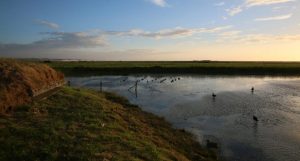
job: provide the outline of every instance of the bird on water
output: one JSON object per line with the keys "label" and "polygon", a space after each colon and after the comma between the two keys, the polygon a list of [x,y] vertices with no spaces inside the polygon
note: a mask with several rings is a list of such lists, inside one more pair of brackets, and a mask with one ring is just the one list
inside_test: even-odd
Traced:
{"label": "bird on water", "polygon": [[215,98],[216,98],[216,94],[214,93],[212,93],[212,97]]}
{"label": "bird on water", "polygon": [[214,142],[209,141],[211,140],[206,140],[206,144],[207,148],[213,148],[217,149],[218,148],[218,144]]}
{"label": "bird on water", "polygon": [[258,118],[257,117],[253,115],[253,120],[257,122],[258,120]]}

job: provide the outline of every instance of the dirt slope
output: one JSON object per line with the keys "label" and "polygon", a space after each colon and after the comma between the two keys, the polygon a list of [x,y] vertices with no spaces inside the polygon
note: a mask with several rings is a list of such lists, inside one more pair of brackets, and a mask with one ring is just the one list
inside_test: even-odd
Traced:
{"label": "dirt slope", "polygon": [[64,79],[64,74],[57,72],[51,68],[47,65],[43,64],[24,62],[10,59],[0,59],[0,113],[7,113],[12,110],[15,106],[30,102],[32,101],[33,96],[37,95],[42,92],[52,88],[59,85],[63,83]]}

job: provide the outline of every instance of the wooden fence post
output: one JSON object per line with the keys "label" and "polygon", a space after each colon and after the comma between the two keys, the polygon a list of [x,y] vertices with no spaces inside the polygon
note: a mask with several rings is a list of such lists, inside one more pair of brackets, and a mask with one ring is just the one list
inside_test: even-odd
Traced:
{"label": "wooden fence post", "polygon": [[100,92],[102,92],[102,81],[100,81]]}

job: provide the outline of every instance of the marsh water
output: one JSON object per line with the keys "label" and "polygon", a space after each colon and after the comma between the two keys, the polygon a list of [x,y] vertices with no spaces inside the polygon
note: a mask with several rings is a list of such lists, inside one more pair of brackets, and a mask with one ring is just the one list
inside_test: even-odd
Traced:
{"label": "marsh water", "polygon": [[[300,77],[256,77],[208,76],[186,75],[136,75],[134,76],[104,76],[82,77],[69,77],[72,86],[92,88],[93,89],[100,90],[100,81],[102,81],[103,90],[115,92],[129,99],[131,103],[139,105],[144,110],[163,117],[172,124],[176,128],[184,129],[194,134],[204,146],[206,139],[218,143],[220,155],[227,160],[238,161],[295,161],[300,160]],[[254,121],[253,116],[257,117],[259,121]],[[137,81],[137,91],[134,86]],[[212,93],[216,94],[215,98],[212,97]],[[250,91],[253,86],[255,91]]]}

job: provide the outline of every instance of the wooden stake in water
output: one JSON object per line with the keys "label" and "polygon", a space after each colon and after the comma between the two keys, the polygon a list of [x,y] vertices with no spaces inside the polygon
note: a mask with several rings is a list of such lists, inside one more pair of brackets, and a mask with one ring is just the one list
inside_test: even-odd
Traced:
{"label": "wooden stake in water", "polygon": [[138,81],[136,81],[135,85],[135,89],[137,92]]}
{"label": "wooden stake in water", "polygon": [[102,92],[102,81],[100,81],[100,92]]}
{"label": "wooden stake in water", "polygon": [[136,81],[135,86],[135,92],[137,98],[137,93],[138,81]]}

